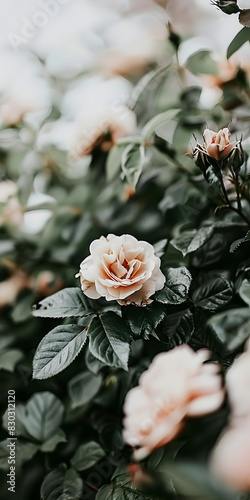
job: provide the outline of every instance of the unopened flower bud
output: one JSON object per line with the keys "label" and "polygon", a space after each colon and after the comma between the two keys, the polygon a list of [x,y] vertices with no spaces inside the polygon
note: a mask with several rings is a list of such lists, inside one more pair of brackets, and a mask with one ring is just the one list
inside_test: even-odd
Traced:
{"label": "unopened flower bud", "polygon": [[241,141],[238,141],[235,146],[232,150],[227,160],[228,164],[229,167],[230,165],[233,169],[235,173],[238,173],[240,171],[240,167],[241,167],[244,161],[244,152],[241,143]]}
{"label": "unopened flower bud", "polygon": [[193,151],[193,159],[196,164],[201,170],[204,174],[210,165],[210,161],[209,163],[207,156],[207,153],[204,147],[198,144],[197,145]]}
{"label": "unopened flower bud", "polygon": [[237,0],[215,0],[211,2],[226,14],[231,14],[238,13],[240,10],[237,4]]}

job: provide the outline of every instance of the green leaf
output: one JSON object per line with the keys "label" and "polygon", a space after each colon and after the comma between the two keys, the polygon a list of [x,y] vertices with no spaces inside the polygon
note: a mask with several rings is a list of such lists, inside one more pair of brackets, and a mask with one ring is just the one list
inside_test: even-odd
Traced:
{"label": "green leaf", "polygon": [[102,384],[102,376],[98,375],[96,376],[89,372],[85,371],[77,375],[69,381],[68,386],[68,392],[70,400],[70,404],[72,409],[85,405],[91,401],[99,391]]}
{"label": "green leaf", "polygon": [[239,292],[238,292],[242,300],[249,306],[250,306],[250,282],[246,279],[244,279],[240,287]]}
{"label": "green leaf", "polygon": [[1,350],[0,353],[0,369],[4,369],[11,372],[14,372],[15,368],[15,367],[18,363],[23,357],[23,352],[17,349],[12,349],[10,350]]}
{"label": "green leaf", "polygon": [[206,50],[200,50],[189,57],[187,61],[186,66],[188,70],[195,74],[217,74],[218,72],[218,68],[216,63],[212,58],[210,54],[210,51]]}
{"label": "green leaf", "polygon": [[46,453],[54,451],[58,444],[63,442],[67,442],[67,439],[65,434],[60,428],[58,431],[46,440],[43,443],[40,447],[40,451]]}
{"label": "green leaf", "polygon": [[86,297],[80,289],[75,287],[70,288],[66,288],[40,301],[37,307],[33,312],[33,315],[37,317],[46,317],[57,318],[85,316],[94,313],[89,308],[89,303]]}
{"label": "green leaf", "polygon": [[139,337],[142,333],[144,338],[148,338],[150,334],[151,335],[155,336],[155,330],[158,325],[163,319],[165,315],[165,309],[163,305],[156,302],[153,302],[150,306],[144,307],[138,307],[131,305],[123,307],[123,316],[125,320],[136,337]]}
{"label": "green leaf", "polygon": [[155,254],[160,257],[163,255],[164,255],[168,241],[167,239],[163,239],[157,242],[153,245],[154,247]]}
{"label": "green leaf", "polygon": [[[114,491],[114,489],[112,485],[110,483],[109,485],[105,485],[100,488],[96,496],[96,500],[115,500]],[[118,500],[119,497],[116,496],[116,500]]]}
{"label": "green leaf", "polygon": [[86,354],[85,358],[86,366],[90,372],[94,374],[94,375],[98,375],[101,370],[105,367],[105,364],[104,364],[99,360],[90,352],[89,347],[86,350]]}
{"label": "green leaf", "polygon": [[121,167],[125,177],[129,185],[134,189],[135,189],[140,177],[145,160],[145,151],[144,147],[140,145],[129,144],[124,150],[122,154],[121,161]]}
{"label": "green leaf", "polygon": [[106,171],[107,181],[111,181],[116,175],[119,171],[121,167],[121,160],[122,154],[124,150],[124,147],[116,145],[114,145],[111,149],[108,155],[106,163]]}
{"label": "green leaf", "polygon": [[74,455],[71,460],[71,466],[75,468],[76,470],[81,471],[85,470],[91,467],[96,464],[99,460],[105,456],[106,454],[102,447],[97,443],[92,441],[85,444],[83,444],[79,447]]}
{"label": "green leaf", "polygon": [[228,59],[243,45],[248,41],[250,41],[250,29],[246,27],[244,27],[241,31],[237,33],[237,34],[232,41],[229,46],[227,50],[227,59]]}
{"label": "green leaf", "polygon": [[31,311],[32,305],[34,301],[34,295],[31,291],[26,292],[25,290],[25,293],[18,297],[17,302],[14,307],[11,313],[11,317],[14,322],[16,323],[23,322],[30,318],[31,316]]}
{"label": "green leaf", "polygon": [[46,391],[44,392],[36,393],[29,399],[25,406],[25,421],[24,423],[28,433],[35,439],[41,442],[46,441],[53,433],[57,431],[61,424],[64,411],[64,407],[60,400],[52,393]]}
{"label": "green leaf", "polygon": [[173,208],[180,205],[184,205],[186,202],[189,196],[187,181],[186,183],[183,178],[177,182],[169,187],[167,189],[163,198],[159,204],[159,206],[160,210],[164,212],[164,213]]}
{"label": "green leaf", "polygon": [[178,345],[180,345],[184,343],[188,343],[191,338],[194,331],[194,322],[192,313],[188,310],[184,310],[177,313],[166,316],[163,322],[162,327],[161,340],[168,345],[171,349]]}
{"label": "green leaf", "polygon": [[62,464],[56,469],[55,469],[46,476],[42,484],[40,494],[42,500],[78,500],[82,497],[83,484],[82,480],[79,475],[74,469],[70,469],[66,470],[66,466]]}
{"label": "green leaf", "polygon": [[[38,445],[32,443],[21,441],[20,439],[16,441],[16,452],[15,465],[20,466],[31,459],[39,449]],[[8,459],[10,454],[9,447],[6,446],[11,443],[7,439],[0,442],[0,469],[6,470],[10,471],[10,466],[8,463]]]}
{"label": "green leaf", "polygon": [[163,81],[164,78],[170,68],[169,62],[168,64],[155,69],[143,76],[139,81],[134,88],[130,99],[129,106],[133,110],[137,104],[146,92],[152,92],[152,90],[159,87],[159,81]]}
{"label": "green leaf", "polygon": [[213,329],[213,330],[229,352],[233,351],[243,344],[243,343],[249,336],[249,307],[245,308],[238,308],[229,310],[215,315],[210,318],[207,323],[207,326]]}
{"label": "green leaf", "polygon": [[38,346],[33,361],[33,377],[37,379],[44,379],[56,375],[67,367],[75,358],[79,353],[86,341],[86,329],[79,325],[62,325],[55,328],[44,337]]}
{"label": "green leaf", "polygon": [[198,230],[185,231],[171,241],[172,246],[174,246],[177,250],[181,251],[184,257],[189,253],[193,252],[204,245],[206,241],[209,240],[213,233],[213,227],[203,227]]}
{"label": "green leaf", "polygon": [[[16,404],[15,411],[15,436],[21,436],[28,439],[31,437],[26,427],[26,423],[25,422],[26,418],[25,405],[21,404]],[[2,423],[3,427],[7,432],[8,430],[8,408],[3,415],[2,419]]]}
{"label": "green leaf", "polygon": [[180,109],[170,109],[155,116],[151,119],[149,121],[143,128],[141,133],[143,138],[145,142],[148,142],[151,138],[155,131],[157,127],[173,119],[180,111]]}
{"label": "green leaf", "polygon": [[154,296],[155,300],[167,304],[180,304],[186,301],[188,292],[192,281],[192,277],[189,271],[185,266],[183,266],[176,268],[169,268],[166,274],[166,281],[163,289],[157,292]]}
{"label": "green leaf", "polygon": [[231,282],[226,279],[222,277],[217,277],[219,278],[209,280],[209,281],[203,284],[198,288],[197,288],[193,294],[192,299],[195,305],[204,309],[214,311],[223,306],[230,301],[233,295],[233,291]]}
{"label": "green leaf", "polygon": [[109,366],[120,367],[126,370],[128,369],[128,363],[130,348],[129,341],[130,343],[130,331],[124,320],[116,314],[112,312],[108,312],[101,315],[99,318],[95,317],[90,324],[88,331],[90,339],[89,347],[92,354],[98,359]]}

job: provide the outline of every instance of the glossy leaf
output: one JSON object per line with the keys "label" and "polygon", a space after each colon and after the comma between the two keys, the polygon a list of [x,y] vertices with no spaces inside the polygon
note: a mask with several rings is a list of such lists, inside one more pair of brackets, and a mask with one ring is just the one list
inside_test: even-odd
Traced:
{"label": "glossy leaf", "polygon": [[195,251],[202,246],[205,242],[209,240],[213,233],[213,227],[209,226],[210,227],[203,227],[197,230],[186,231],[182,233],[177,237],[172,240],[171,239],[171,243],[177,250],[181,251],[184,257],[188,254]]}
{"label": "glossy leaf", "polygon": [[189,289],[191,284],[192,278],[190,273],[186,267],[182,266],[177,268],[169,268],[166,274],[166,281],[163,289],[157,292],[154,297],[158,301],[167,304],[180,304],[186,301]]}
{"label": "glossy leaf", "polygon": [[81,471],[85,470],[91,467],[104,457],[106,453],[98,443],[92,441],[85,444],[83,444],[79,447],[74,455],[71,460],[71,464],[76,470]]}
{"label": "glossy leaf", "polygon": [[120,367],[126,370],[128,369],[128,363],[130,347],[130,331],[124,320],[116,314],[112,312],[103,313],[99,318],[94,318],[90,324],[88,332],[90,340],[89,347],[92,354],[98,359],[109,366]]}
{"label": "glossy leaf", "polygon": [[55,328],[44,337],[38,346],[33,361],[33,378],[42,379],[56,375],[67,367],[75,358],[77,356],[84,345],[86,340],[86,329],[78,325],[63,325]]}
{"label": "glossy leaf", "polygon": [[38,304],[37,308],[33,311],[33,315],[37,317],[46,317],[57,318],[85,316],[94,312],[90,310],[88,301],[82,291],[78,288],[66,288],[44,299]]}
{"label": "glossy leaf", "polygon": [[91,401],[99,391],[102,384],[102,376],[100,375],[96,376],[86,371],[77,375],[69,381],[68,386],[68,391],[70,400],[70,404],[72,409],[85,405]]}
{"label": "glossy leaf", "polygon": [[193,294],[192,299],[195,305],[204,309],[214,311],[228,303],[232,299],[233,291],[231,282],[226,279],[222,277],[218,277],[202,284],[199,288],[197,288]]}
{"label": "glossy leaf", "polygon": [[66,469],[66,466],[62,464],[56,469],[52,470],[45,478],[42,484],[41,489],[40,496],[41,494],[41,500],[79,500],[82,494],[83,486],[82,480],[77,472],[73,469]]}

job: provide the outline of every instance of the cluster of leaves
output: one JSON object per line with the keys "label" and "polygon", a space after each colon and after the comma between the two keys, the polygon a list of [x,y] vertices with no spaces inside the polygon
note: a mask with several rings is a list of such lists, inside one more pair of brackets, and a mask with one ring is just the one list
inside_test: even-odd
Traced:
{"label": "cluster of leaves", "polygon": [[[1,171],[18,184],[18,198],[25,211],[30,211],[26,204],[35,182],[57,201],[33,207],[32,211],[49,210],[51,216],[39,234],[26,234],[6,222],[1,228],[1,280],[9,278],[8,261],[15,262],[28,276],[26,288],[17,295],[13,305],[7,305],[2,309],[0,348],[2,426],[0,448],[1,498],[5,498],[8,449],[6,445],[7,433],[7,394],[9,389],[16,390],[17,488],[19,500],[42,499],[148,500],[152,498],[236,498],[232,494],[214,485],[205,467],[196,465],[204,462],[227,419],[227,406],[218,414],[190,422],[173,452],[170,445],[148,460],[145,481],[141,489],[133,485],[127,467],[131,460],[131,452],[122,440],[122,409],[124,397],[156,354],[187,342],[192,348],[209,347],[226,370],[249,336],[250,272],[248,225],[236,213],[222,206],[221,188],[211,169],[206,181],[187,153],[193,132],[200,138],[206,122],[219,129],[232,121],[232,133],[241,131],[241,122],[233,107],[244,104],[243,88],[249,93],[248,83],[241,73],[224,87],[222,102],[213,109],[203,109],[200,103],[201,87],[185,85],[185,74],[217,74],[217,67],[209,52],[203,50],[191,55],[184,68],[177,65],[175,59],[164,67],[152,70],[136,84],[129,106],[137,113],[139,135],[120,140],[108,154],[96,148],[88,165],[82,160],[73,166],[64,153],[55,149],[42,154],[36,150],[31,131],[25,136],[23,127],[0,131],[1,155]],[[93,239],[109,232],[117,234],[130,233],[153,244],[166,278],[165,287],[155,294],[153,303],[145,307],[125,306],[85,298],[74,277]],[[249,216],[250,165],[247,158],[239,173],[244,212]],[[36,286],[40,273],[51,272],[54,280],[44,290]],[[173,33],[169,43],[173,45]]]}

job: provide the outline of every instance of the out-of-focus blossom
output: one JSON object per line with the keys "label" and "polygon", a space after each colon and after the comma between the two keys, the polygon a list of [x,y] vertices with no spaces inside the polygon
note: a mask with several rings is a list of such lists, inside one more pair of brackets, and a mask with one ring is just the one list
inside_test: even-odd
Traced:
{"label": "out-of-focus blossom", "polygon": [[105,41],[107,46],[100,55],[100,65],[105,73],[116,74],[126,74],[140,69],[144,66],[156,60],[160,56],[161,50],[160,42],[164,42],[167,37],[167,31],[166,27],[168,19],[166,12],[162,9],[155,8],[144,12],[132,13],[107,28],[104,34]]}
{"label": "out-of-focus blossom", "polygon": [[139,447],[134,451],[135,458],[141,459],[148,455],[153,449],[160,447],[172,440],[181,430],[184,418],[188,416],[202,416],[215,411],[221,406],[224,398],[224,392],[221,386],[221,378],[219,374],[219,367],[214,363],[204,363],[210,356],[209,350],[202,350],[195,352],[187,345],[177,347],[171,351],[157,355],[147,371],[143,373],[139,380],[139,385],[127,394],[124,405],[124,440],[133,447]]}
{"label": "out-of-focus blossom", "polygon": [[9,180],[4,181],[0,182],[0,203],[4,204],[1,209],[0,223],[8,223],[13,224],[20,227],[23,222],[23,210],[17,198],[17,185],[13,182]]}
{"label": "out-of-focus blossom", "polygon": [[9,197],[16,195],[17,191],[17,187],[15,183],[9,180],[5,180],[0,182],[0,203],[6,203]]}
{"label": "out-of-focus blossom", "polygon": [[[211,469],[214,475],[233,488],[243,491],[250,491],[250,414],[247,419],[243,418],[232,424],[227,427],[215,447],[210,459]],[[249,378],[248,380],[248,388],[249,386]],[[248,392],[248,399],[249,397],[249,390]]]}
{"label": "out-of-focus blossom", "polygon": [[121,137],[134,134],[136,130],[136,115],[126,106],[131,90],[131,85],[127,80],[121,77],[106,79],[96,76],[83,78],[80,82],[65,94],[62,104],[62,110],[64,118],[52,123],[48,123],[43,126],[38,135],[37,144],[39,149],[45,149],[51,145],[54,145],[71,153],[72,157],[77,157],[87,155],[91,153],[95,146],[99,146],[106,151]]}
{"label": "out-of-focus blossom", "polygon": [[63,280],[52,272],[47,270],[48,271],[41,271],[37,276],[35,280],[34,287],[35,290],[37,294],[41,297],[46,297],[57,292],[58,291],[63,288],[64,284]]}
{"label": "out-of-focus blossom", "polygon": [[119,304],[124,305],[134,303],[138,305],[144,305],[153,301],[149,298],[157,291],[163,288],[165,281],[165,277],[160,269],[160,259],[155,255],[153,246],[145,241],[138,241],[135,237],[126,234],[121,236],[116,236],[110,233],[106,238],[102,236],[99,240],[94,240],[90,246],[90,255],[80,264],[80,273],[76,276],[80,276],[82,291],[89,297],[94,299],[105,297],[107,301],[117,300]]}
{"label": "out-of-focus blossom", "polygon": [[226,377],[226,382],[228,393],[229,400],[233,417],[246,417],[250,418],[250,399],[249,395],[250,377],[250,342],[248,341],[246,345],[245,352],[237,358],[234,362],[232,366],[228,371]]}
{"label": "out-of-focus blossom", "polygon": [[134,112],[124,106],[120,106],[118,110],[112,109],[101,109],[95,112],[92,116],[80,118],[76,124],[76,134],[75,141],[73,145],[73,151],[76,156],[84,156],[90,154],[97,145],[104,151],[108,151],[119,139],[127,135],[132,135],[136,129],[136,116]]}
{"label": "out-of-focus blossom", "polygon": [[0,308],[13,303],[17,296],[22,290],[26,288],[30,288],[31,284],[31,279],[26,273],[26,272],[19,268],[15,265],[11,263],[7,263],[6,266],[11,272],[11,276],[5,280],[0,283]]}
{"label": "out-of-focus blossom", "polygon": [[45,65],[48,72],[54,76],[66,79],[75,78],[79,73],[93,70],[96,66],[96,61],[99,56],[99,52],[103,49],[104,43],[102,36],[102,30],[116,22],[119,18],[119,14],[107,8],[102,4],[97,4],[89,0],[69,0],[68,5],[58,6],[57,13],[49,21],[45,27],[37,32],[33,39],[32,47],[45,61]]}
{"label": "out-of-focus blossom", "polygon": [[42,113],[44,117],[51,105],[51,99],[49,87],[47,81],[41,78],[39,74],[40,66],[34,58],[21,56],[7,51],[2,51],[0,54],[0,65],[5,70],[1,72],[0,81],[0,122],[5,126],[19,125],[29,115],[36,113]]}
{"label": "out-of-focus blossom", "polygon": [[245,352],[236,359],[226,375],[226,384],[231,411],[229,424],[219,439],[211,455],[210,464],[212,472],[220,479],[234,488],[244,491],[250,491],[250,399],[249,395],[250,377],[250,342],[248,341],[246,345]]}

